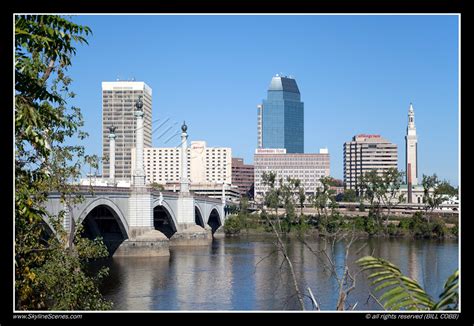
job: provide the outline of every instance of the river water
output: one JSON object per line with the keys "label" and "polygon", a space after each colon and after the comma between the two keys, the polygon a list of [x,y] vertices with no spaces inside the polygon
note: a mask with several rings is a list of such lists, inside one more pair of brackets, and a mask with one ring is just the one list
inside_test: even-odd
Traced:
{"label": "river water", "polygon": [[[114,310],[141,311],[185,310],[190,311],[215,311],[256,310],[260,311],[279,310],[295,310],[299,308],[289,271],[281,256],[275,253],[274,239],[270,236],[258,235],[242,235],[238,237],[214,239],[212,245],[191,247],[172,247],[170,257],[143,258],[111,258],[104,262],[110,269],[110,274],[103,284],[102,290],[106,298],[114,303]],[[355,274],[359,268],[352,262],[362,256],[370,254],[387,259],[399,266],[403,273],[414,279],[436,300],[442,291],[446,279],[458,266],[458,242],[453,240],[428,240],[374,238],[356,241],[351,247],[349,258],[349,266]],[[337,299],[337,282],[317,256],[296,239],[286,239],[288,249],[301,289],[306,293],[309,285],[322,310],[335,310]],[[365,274],[360,273],[355,275],[357,287],[350,293],[347,303],[353,305],[357,303],[355,310],[376,310],[380,309],[374,300],[369,298],[370,287]],[[340,243],[334,248],[335,265],[342,265],[345,257],[344,245]],[[307,240],[313,250],[321,249],[324,244],[322,240]],[[311,309],[311,301],[305,298],[306,309]]]}

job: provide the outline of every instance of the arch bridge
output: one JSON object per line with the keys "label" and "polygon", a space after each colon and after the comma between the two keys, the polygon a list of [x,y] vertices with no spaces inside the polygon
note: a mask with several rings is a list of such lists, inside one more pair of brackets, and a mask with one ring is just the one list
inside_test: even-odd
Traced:
{"label": "arch bridge", "polygon": [[71,220],[84,226],[84,234],[92,239],[100,235],[112,256],[123,243],[143,239],[151,243],[154,241],[144,237],[152,230],[156,236],[158,230],[162,235],[162,240],[171,239],[179,234],[193,231],[195,233],[201,231],[213,234],[220,227],[224,225],[225,215],[224,209],[225,203],[218,199],[193,195],[182,196],[175,192],[155,191],[148,187],[128,188],[98,186],[80,186],[77,193],[84,197],[81,202],[68,209],[62,201],[59,193],[50,193],[46,205],[47,211],[53,215],[58,215],[62,210],[66,212],[63,225],[67,231],[71,230]]}

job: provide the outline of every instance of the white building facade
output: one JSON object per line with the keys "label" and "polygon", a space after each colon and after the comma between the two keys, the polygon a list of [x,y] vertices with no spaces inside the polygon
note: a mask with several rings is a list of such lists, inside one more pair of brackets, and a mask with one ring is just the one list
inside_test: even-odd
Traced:
{"label": "white building facade", "polygon": [[330,157],[327,149],[322,149],[319,154],[315,153],[295,153],[287,154],[285,149],[275,149],[264,148],[256,150],[254,157],[254,181],[255,201],[261,201],[266,191],[268,191],[268,187],[263,184],[262,175],[266,172],[272,172],[276,173],[277,187],[279,184],[279,179],[296,178],[300,180],[304,189],[307,194],[315,194],[318,187],[322,186],[320,179],[330,175]]}
{"label": "white building facade", "polygon": [[[198,184],[206,185],[211,184],[225,184],[230,185],[232,182],[232,153],[231,148],[221,148],[207,147],[205,141],[192,141],[190,146],[187,150],[187,173],[191,186]],[[176,184],[180,182],[181,149],[173,147],[163,148],[150,148],[144,148],[144,167],[147,184],[155,183],[163,185],[170,184]],[[135,160],[132,159],[132,171],[135,167]],[[134,157],[134,149],[132,149],[132,158]]]}

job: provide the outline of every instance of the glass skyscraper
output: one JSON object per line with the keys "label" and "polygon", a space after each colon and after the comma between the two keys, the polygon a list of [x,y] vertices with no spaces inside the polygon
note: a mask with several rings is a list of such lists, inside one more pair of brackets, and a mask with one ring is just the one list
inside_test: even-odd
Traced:
{"label": "glass skyscraper", "polygon": [[287,153],[304,153],[304,104],[300,99],[300,93],[296,82],[293,78],[276,75],[271,81],[267,95],[267,99],[263,101],[262,105],[258,105],[258,148],[285,148]]}

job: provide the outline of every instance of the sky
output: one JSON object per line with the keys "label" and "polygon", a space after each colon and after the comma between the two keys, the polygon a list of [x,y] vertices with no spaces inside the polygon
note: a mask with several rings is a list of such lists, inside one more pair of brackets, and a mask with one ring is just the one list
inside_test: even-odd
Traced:
{"label": "sky", "polygon": [[72,90],[78,95],[69,103],[81,108],[85,121],[84,129],[91,135],[84,143],[89,154],[101,155],[102,110],[101,81],[134,80],[148,83],[153,91],[153,129],[164,123],[153,135],[153,147],[179,145],[178,135],[165,144],[166,137],[158,138],[169,126],[178,129],[184,119],[188,127],[189,140],[205,140],[210,147],[231,147],[233,157],[243,157],[246,163],[252,163],[257,140],[257,106],[266,97],[271,78],[277,74],[290,75],[296,79],[304,105],[305,153],[316,153],[322,148],[329,148],[331,176],[343,180],[343,144],[357,134],[378,134],[398,145],[398,170],[405,170],[405,138],[409,105],[413,102],[418,138],[418,154],[419,174],[437,175],[457,186],[459,170],[459,88],[458,15],[78,15],[72,17],[72,21],[91,27],[93,34],[88,39],[89,45],[79,45],[68,75],[73,79]]}

